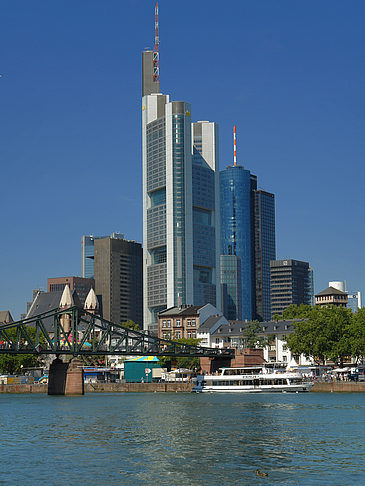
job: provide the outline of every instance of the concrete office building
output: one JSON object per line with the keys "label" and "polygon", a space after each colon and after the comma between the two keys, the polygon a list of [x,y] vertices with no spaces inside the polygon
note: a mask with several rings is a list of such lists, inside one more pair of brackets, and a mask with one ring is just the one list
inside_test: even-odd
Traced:
{"label": "concrete office building", "polygon": [[[103,235],[105,236],[83,235],[81,241],[81,265],[82,263],[81,276],[84,278],[94,278],[94,241],[97,239],[106,238],[109,236]],[[124,239],[124,235],[120,233],[113,232],[110,237]]]}
{"label": "concrete office building", "polygon": [[204,121],[191,123],[191,105],[182,101],[170,101],[169,96],[160,93],[158,70],[158,29],[153,50],[142,52],[142,144],[143,170],[143,232],[144,328],[157,334],[157,314],[167,308],[184,305],[202,305],[210,303],[220,308],[219,241],[218,129],[216,124]]}
{"label": "concrete office building", "polygon": [[299,305],[303,304],[307,305],[311,305],[312,301],[312,272],[308,262],[304,262],[296,260],[290,259],[288,260],[276,260],[270,262],[271,280],[271,308],[272,316],[276,315],[281,315],[283,311],[292,304]]}
{"label": "concrete office building", "polygon": [[102,317],[108,320],[119,324],[130,319],[142,326],[143,320],[142,287],[142,249],[141,244],[119,238],[108,237],[104,238],[95,239],[94,246],[95,293],[101,297],[101,311]]}

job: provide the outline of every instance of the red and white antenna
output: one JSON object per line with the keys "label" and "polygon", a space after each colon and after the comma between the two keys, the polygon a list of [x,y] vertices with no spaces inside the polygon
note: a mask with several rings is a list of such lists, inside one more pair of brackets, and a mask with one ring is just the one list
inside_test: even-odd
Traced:
{"label": "red and white antenna", "polygon": [[234,124],[233,131],[233,135],[234,151],[234,166],[238,165],[237,164],[237,160],[236,143],[236,127]]}
{"label": "red and white antenna", "polygon": [[158,3],[157,1],[155,8],[155,45],[153,51],[153,81],[155,82],[159,82],[159,32],[158,11]]}

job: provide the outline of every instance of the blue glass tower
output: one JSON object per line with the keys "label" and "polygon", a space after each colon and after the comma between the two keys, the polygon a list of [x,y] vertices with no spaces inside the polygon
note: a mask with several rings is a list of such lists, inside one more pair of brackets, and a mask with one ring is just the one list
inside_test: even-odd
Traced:
{"label": "blue glass tower", "polygon": [[[251,320],[253,317],[252,307],[253,269],[253,237],[252,230],[251,177],[250,171],[245,169],[239,165],[233,165],[220,172],[220,192],[221,214],[221,253],[224,255],[234,255],[240,258],[241,262],[242,316],[237,315],[236,319],[241,318]],[[229,297],[233,300],[233,294]],[[241,308],[238,303],[237,309]]]}

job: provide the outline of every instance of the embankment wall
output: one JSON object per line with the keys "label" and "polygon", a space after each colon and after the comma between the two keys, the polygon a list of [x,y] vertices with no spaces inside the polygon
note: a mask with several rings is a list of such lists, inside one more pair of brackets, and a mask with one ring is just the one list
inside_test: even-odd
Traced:
{"label": "embankment wall", "polygon": [[[140,392],[191,392],[193,385],[192,383],[178,383],[171,382],[169,383],[109,383],[85,384],[85,393],[95,393]],[[343,382],[316,382],[312,387],[311,392],[345,392],[349,393],[358,392],[365,392],[365,383]],[[33,384],[20,384],[18,385],[0,385],[0,393],[11,393],[15,394],[28,393],[47,393],[48,389],[48,384],[35,385]]]}

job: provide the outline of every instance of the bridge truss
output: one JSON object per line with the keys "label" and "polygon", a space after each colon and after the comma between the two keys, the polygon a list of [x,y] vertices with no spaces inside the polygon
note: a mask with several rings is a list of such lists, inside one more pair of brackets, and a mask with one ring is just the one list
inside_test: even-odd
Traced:
{"label": "bridge truss", "polygon": [[230,358],[234,357],[234,350],[230,349],[209,348],[184,344],[151,336],[141,331],[135,331],[124,327],[87,312],[79,307],[75,306],[65,310],[54,309],[34,317],[7,324],[0,326],[0,354],[24,354],[45,355],[54,354],[58,355],[89,356],[122,355],[144,355],[182,357],[213,357]]}

